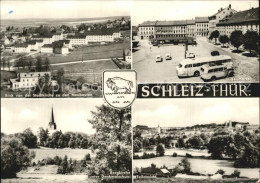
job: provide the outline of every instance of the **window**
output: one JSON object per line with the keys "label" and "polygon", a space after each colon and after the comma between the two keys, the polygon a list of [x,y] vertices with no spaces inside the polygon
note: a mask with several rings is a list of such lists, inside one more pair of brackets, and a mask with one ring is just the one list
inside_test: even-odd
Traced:
{"label": "window", "polygon": [[191,68],[192,66],[192,64],[187,64],[189,65],[185,65],[185,68]]}
{"label": "window", "polygon": [[197,67],[201,66],[201,63],[197,63],[192,65],[194,66],[192,67]]}
{"label": "window", "polygon": [[211,69],[207,72],[210,73],[211,73],[215,70]]}

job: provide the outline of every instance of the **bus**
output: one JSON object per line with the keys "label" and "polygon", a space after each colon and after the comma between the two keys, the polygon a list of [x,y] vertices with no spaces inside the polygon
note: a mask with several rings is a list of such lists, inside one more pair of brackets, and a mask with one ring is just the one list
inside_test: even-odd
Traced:
{"label": "bus", "polygon": [[201,79],[204,81],[215,81],[216,79],[228,77],[232,77],[234,75],[234,71],[233,67],[230,67],[222,64],[220,65],[210,64],[206,64],[201,67]]}
{"label": "bus", "polygon": [[218,55],[220,56],[203,57],[191,59],[186,59],[182,60],[176,68],[177,75],[180,79],[180,77],[191,76],[200,76],[201,74],[201,67],[206,64],[214,64],[219,65],[224,64],[224,65],[232,67],[233,65],[231,59],[231,57],[226,55]]}

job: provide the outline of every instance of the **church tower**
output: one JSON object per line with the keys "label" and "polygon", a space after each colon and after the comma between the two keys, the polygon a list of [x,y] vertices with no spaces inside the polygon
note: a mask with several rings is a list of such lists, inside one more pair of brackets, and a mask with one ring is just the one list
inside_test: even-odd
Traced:
{"label": "church tower", "polygon": [[56,131],[57,128],[54,118],[53,105],[52,107],[50,121],[48,127],[49,131],[52,132]]}

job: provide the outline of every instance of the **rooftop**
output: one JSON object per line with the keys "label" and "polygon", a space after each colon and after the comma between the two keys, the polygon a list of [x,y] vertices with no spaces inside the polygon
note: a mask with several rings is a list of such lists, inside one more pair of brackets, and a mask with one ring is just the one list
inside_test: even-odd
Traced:
{"label": "rooftop", "polygon": [[227,22],[222,22],[216,25],[218,25],[235,24],[251,22],[259,22],[259,6],[258,8],[254,8],[247,10],[235,13]]}
{"label": "rooftop", "polygon": [[175,21],[157,21],[156,25],[154,26],[161,26],[176,25],[186,25],[186,23],[187,25],[186,20],[179,20]]}
{"label": "rooftop", "polygon": [[138,25],[141,26],[155,26],[155,25],[157,21],[146,21],[140,24]]}
{"label": "rooftop", "polygon": [[208,23],[209,22],[209,18],[207,17],[195,17],[195,22],[198,23]]}

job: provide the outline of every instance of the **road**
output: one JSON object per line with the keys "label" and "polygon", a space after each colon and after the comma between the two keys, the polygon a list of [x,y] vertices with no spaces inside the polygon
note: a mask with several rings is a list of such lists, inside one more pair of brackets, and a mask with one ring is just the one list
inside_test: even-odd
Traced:
{"label": "road", "polygon": [[[137,71],[138,75],[138,83],[174,82],[178,83],[199,82],[203,82],[200,77],[193,77],[183,78],[179,79],[176,73],[176,68],[181,60],[184,59],[185,46],[180,44],[178,45],[163,45],[159,47],[150,45],[147,40],[139,40],[139,46],[133,54],[133,68]],[[231,57],[235,67],[235,75],[234,77],[216,80],[215,82],[257,82],[259,79],[259,61],[255,58],[248,58],[240,54],[236,54],[231,52],[230,48],[221,48],[221,44],[217,46],[212,43],[209,43],[206,38],[197,38],[198,46],[189,46],[189,51],[195,53],[196,57],[210,56],[211,51],[217,50],[221,53],[219,54],[228,55]],[[163,62],[156,63],[154,59],[156,55],[160,55],[164,58],[166,53],[170,53],[173,58],[172,60],[163,60]]]}

